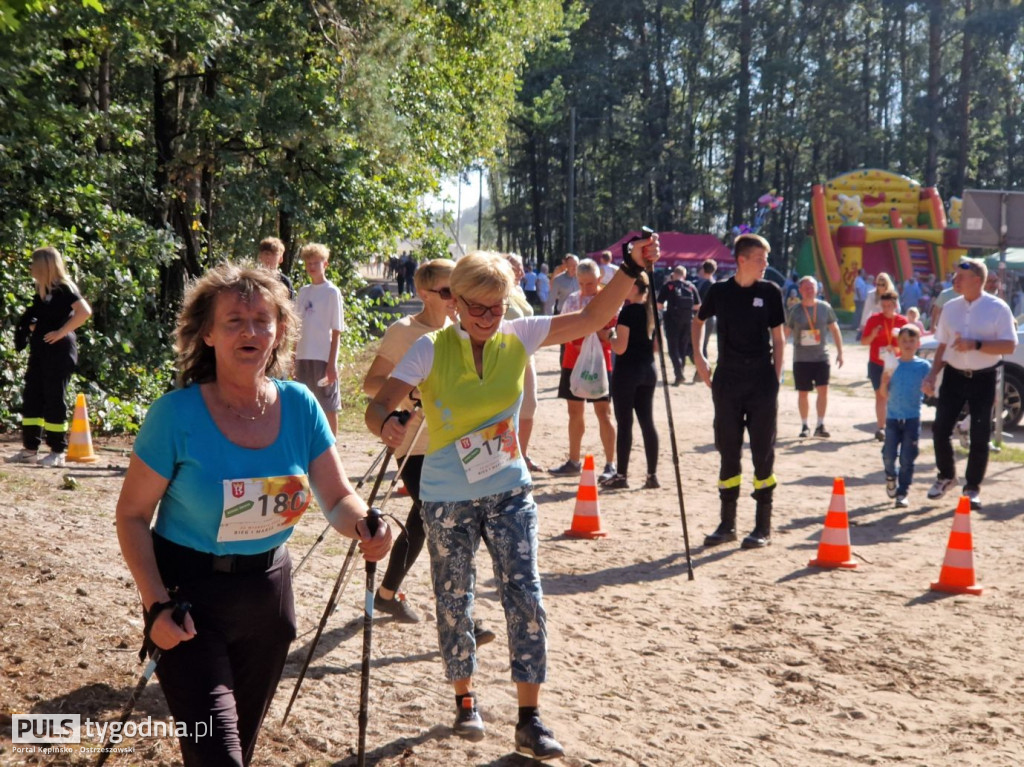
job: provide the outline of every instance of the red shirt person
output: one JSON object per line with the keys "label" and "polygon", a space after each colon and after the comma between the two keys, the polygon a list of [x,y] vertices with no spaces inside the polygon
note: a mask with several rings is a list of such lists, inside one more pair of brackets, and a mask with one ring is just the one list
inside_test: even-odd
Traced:
{"label": "red shirt person", "polygon": [[875,392],[876,428],[875,438],[880,441],[884,441],[885,435],[884,430],[886,411],[886,395],[880,386],[887,358],[891,360],[894,365],[899,356],[897,337],[898,330],[909,322],[907,318],[896,311],[898,298],[895,292],[884,292],[880,298],[882,311],[872,314],[865,323],[860,343],[870,346],[868,369],[868,376]]}

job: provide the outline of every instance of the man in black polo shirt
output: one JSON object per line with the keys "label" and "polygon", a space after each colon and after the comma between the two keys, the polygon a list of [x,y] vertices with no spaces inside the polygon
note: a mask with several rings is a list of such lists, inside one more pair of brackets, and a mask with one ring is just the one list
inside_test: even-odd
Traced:
{"label": "man in black polo shirt", "polygon": [[679,265],[672,270],[671,279],[664,284],[658,293],[657,302],[663,313],[667,349],[673,366],[675,376],[674,385],[678,386],[682,383],[686,357],[690,348],[692,322],[695,308],[699,308],[700,302],[697,290],[693,284],[686,279],[686,267]]}
{"label": "man in black polo shirt", "polygon": [[[762,548],[770,544],[772,499],[776,481],[773,473],[778,391],[783,368],[785,314],[781,292],[775,284],[764,279],[770,247],[766,239],[754,234],[743,234],[733,244],[738,269],[732,278],[712,284],[692,326],[692,341],[698,374],[711,389],[715,411],[714,426],[715,442],[720,455],[719,491],[721,504],[720,524],[714,532],[705,537],[704,546],[712,546],[736,539],[736,517],[741,478],[741,454],[744,426],[749,434],[754,470],[755,528],[742,541],[741,548]],[[711,317],[717,318],[718,361],[713,380],[701,345],[704,324]]]}

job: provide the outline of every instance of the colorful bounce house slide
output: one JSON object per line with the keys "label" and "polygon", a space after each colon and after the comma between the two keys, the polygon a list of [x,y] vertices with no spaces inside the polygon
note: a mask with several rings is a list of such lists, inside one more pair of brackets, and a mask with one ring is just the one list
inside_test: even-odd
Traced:
{"label": "colorful bounce house slide", "polygon": [[911,276],[946,275],[966,250],[959,247],[960,199],[951,197],[949,224],[942,200],[934,187],[922,188],[919,183],[904,176],[876,169],[864,169],[844,174],[812,189],[811,219],[812,231],[811,241],[816,266],[837,308],[848,311],[854,310],[853,284],[861,267],[869,274],[888,273],[899,283]]}

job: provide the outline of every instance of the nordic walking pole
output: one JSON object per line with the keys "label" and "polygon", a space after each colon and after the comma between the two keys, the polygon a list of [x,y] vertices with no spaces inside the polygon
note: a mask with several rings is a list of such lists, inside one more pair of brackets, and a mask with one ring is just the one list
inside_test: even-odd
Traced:
{"label": "nordic walking pole", "polygon": [[[357,767],[365,767],[366,732],[368,721],[368,706],[370,663],[372,642],[373,608],[375,588],[376,562],[366,562],[366,584],[364,614],[362,659],[361,666],[360,705],[358,717],[359,733],[358,744]],[[367,529],[371,537],[376,533],[381,514],[380,509],[371,507],[366,518]]]}
{"label": "nordic walking pole", "polygon": [[[156,668],[163,651],[147,638],[142,651],[143,657],[147,649],[150,650],[150,658],[128,701],[123,709],[118,721],[119,725],[124,725],[130,716],[140,696],[150,680]],[[175,607],[172,614],[173,620],[180,625],[184,622],[185,615],[191,610],[191,604],[187,602],[180,602]],[[109,755],[109,741],[105,741],[96,762],[94,767],[102,767]]]}
{"label": "nordic walking pole", "polygon": [[[648,290],[648,297],[654,317],[655,335],[658,344],[661,376],[665,399],[678,501],[680,510],[689,581],[694,579],[684,500],[676,435],[669,391],[665,358],[665,340],[662,336],[661,323],[655,293],[653,267],[648,267],[646,271],[649,283]],[[630,258],[629,246],[630,242],[651,236],[655,232],[647,227],[642,227],[643,235],[635,237],[623,244],[623,259]]]}
{"label": "nordic walking pole", "polygon": [[[293,569],[292,576],[296,576],[318,545],[323,542],[327,533],[331,527],[329,522],[300,561]],[[354,489],[359,491],[370,475],[387,453],[386,446],[378,455],[356,485]]]}
{"label": "nordic walking pole", "polygon": [[[335,583],[300,673],[282,720],[282,727],[286,724],[291,709],[297,697],[310,663],[314,655],[326,623],[336,606],[342,590],[347,582],[346,578],[358,541],[352,540],[343,564]],[[390,448],[385,448],[384,460],[366,503],[372,508],[393,453]],[[398,477],[392,482],[385,499],[389,499]],[[411,414],[404,412],[400,418],[401,423],[407,422]],[[409,457],[407,453],[398,472],[399,476]],[[416,433],[417,438],[424,425],[425,418]]]}
{"label": "nordic walking pole", "polygon": [[[358,541],[352,540],[344,562],[335,582],[331,593],[297,680],[282,720],[282,727],[286,724],[291,709],[298,695],[303,681],[327,622],[337,602],[343,582],[353,558]],[[368,505],[372,505],[387,469],[393,452],[388,449],[371,491],[368,501]]]}

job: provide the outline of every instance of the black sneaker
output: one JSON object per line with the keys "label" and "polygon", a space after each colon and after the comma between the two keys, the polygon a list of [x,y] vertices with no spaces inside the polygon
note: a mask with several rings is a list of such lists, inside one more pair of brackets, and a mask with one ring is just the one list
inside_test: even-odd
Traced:
{"label": "black sneaker", "polygon": [[644,486],[645,489],[657,489],[661,487],[660,483],[656,474],[648,474]]}
{"label": "black sneaker", "polygon": [[476,619],[474,622],[474,635],[477,648],[478,647],[491,642],[496,638],[496,634],[489,629],[487,629],[481,619]]}
{"label": "black sneaker", "polygon": [[602,489],[629,489],[628,481],[626,476],[621,474],[616,473],[600,481],[600,485]]}
{"label": "black sneaker", "polygon": [[707,547],[715,546],[727,542],[732,542],[737,540],[735,529],[730,529],[722,522],[714,532],[706,536],[704,540],[704,546]]}
{"label": "black sneaker", "polygon": [[526,722],[516,727],[515,734],[516,751],[539,761],[545,761],[564,756],[564,749],[555,739],[551,730],[543,724],[538,716],[533,716]]}
{"label": "black sneaker", "polygon": [[799,436],[801,438],[806,438],[810,436],[810,430],[808,425],[804,424],[801,429]]}
{"label": "black sneaker", "polygon": [[816,428],[814,432],[814,437],[819,438],[829,438],[830,434],[825,428],[823,424],[819,424]]}
{"label": "black sneaker", "polygon": [[457,712],[453,730],[459,736],[469,740],[476,741],[481,740],[485,734],[484,724],[477,707],[474,693],[468,693],[463,697],[461,706],[457,707]]}
{"label": "black sneaker", "polygon": [[405,593],[397,592],[392,599],[384,599],[378,592],[374,594],[373,611],[393,616],[397,622],[411,624],[421,622],[421,615],[407,603]]}
{"label": "black sneaker", "polygon": [[582,467],[580,462],[578,461],[567,460],[563,465],[549,470],[549,473],[556,476],[577,476],[581,474]]}

